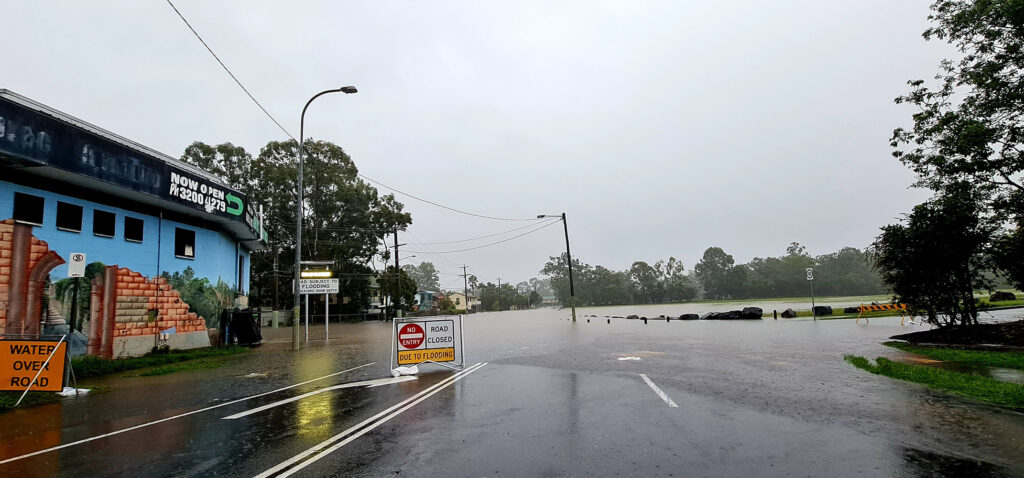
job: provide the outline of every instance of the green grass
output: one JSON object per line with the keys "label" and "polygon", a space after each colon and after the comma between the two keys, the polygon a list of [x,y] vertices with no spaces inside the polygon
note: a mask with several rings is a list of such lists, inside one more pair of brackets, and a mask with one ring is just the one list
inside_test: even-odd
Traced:
{"label": "green grass", "polygon": [[140,373],[139,376],[159,376],[181,371],[211,369],[218,368],[224,364],[223,356],[212,357],[181,362],[149,369]]}
{"label": "green grass", "polygon": [[942,361],[1018,369],[1024,370],[1024,353],[996,351],[981,351],[921,346],[914,345],[903,342],[892,341],[883,343],[883,345],[911,353],[922,355],[933,359]]}
{"label": "green grass", "polygon": [[1005,407],[1024,408],[1024,385],[1005,382],[986,377],[955,372],[927,366],[906,364],[881,357],[876,359],[876,365],[872,365],[865,357],[846,355],[844,359],[856,367],[871,373],[921,384],[958,395],[981,400]]}
{"label": "green grass", "polygon": [[[153,353],[140,357],[106,360],[91,356],[73,359],[72,363],[76,377],[80,379],[105,375],[144,368],[165,366],[200,359],[239,354],[249,350],[243,347],[226,347],[216,348],[210,347],[198,349],[157,353]],[[203,368],[215,368],[215,366],[183,365],[178,368],[169,368],[163,373],[154,373],[144,372],[145,375],[160,375],[180,370]]]}
{"label": "green grass", "polygon": [[[64,398],[60,396],[55,392],[29,392],[19,406],[20,408],[60,401]],[[0,394],[0,409],[9,409],[14,407],[22,393],[19,391],[2,391]]]}

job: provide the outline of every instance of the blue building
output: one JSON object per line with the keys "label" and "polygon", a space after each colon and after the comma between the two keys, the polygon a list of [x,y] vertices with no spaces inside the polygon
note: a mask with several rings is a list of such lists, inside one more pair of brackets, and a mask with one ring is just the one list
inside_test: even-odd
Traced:
{"label": "blue building", "polygon": [[[186,277],[203,279],[223,297],[225,289],[244,297],[249,291],[250,252],[266,245],[260,210],[216,176],[86,122],[9,91],[0,90],[0,333],[38,333],[47,314],[38,303],[42,294],[54,294],[46,285],[67,279],[71,254],[84,254],[90,273],[92,298],[103,302],[89,307],[89,349],[110,357],[111,351],[152,347],[154,335],[195,333],[193,337],[170,337],[171,346],[202,345],[207,327],[199,323],[217,318],[197,316],[195,299],[174,290],[174,284]],[[124,342],[139,336],[137,348]],[[113,355],[138,355],[131,351]]]}

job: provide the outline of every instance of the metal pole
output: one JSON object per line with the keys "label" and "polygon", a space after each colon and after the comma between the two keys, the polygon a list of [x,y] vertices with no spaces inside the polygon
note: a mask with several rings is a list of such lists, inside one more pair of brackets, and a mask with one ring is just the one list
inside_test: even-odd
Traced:
{"label": "metal pole", "polygon": [[812,299],[812,310],[813,320],[816,320],[815,299],[814,300],[813,278],[810,282],[810,287]]}
{"label": "metal pole", "polygon": [[576,322],[576,318],[575,299],[573,278],[572,263],[567,226],[566,215],[563,211],[561,216],[564,228],[566,243],[570,292],[570,302],[572,314],[572,322]]}
{"label": "metal pole", "polygon": [[305,341],[308,342],[309,338],[309,294],[305,294]]}
{"label": "metal pole", "polygon": [[329,299],[328,294],[325,293],[325,341],[329,339]]}
{"label": "metal pole", "polygon": [[464,299],[466,302],[464,308],[467,314],[470,313],[470,300],[468,294],[468,278],[466,268],[468,267],[465,265],[461,267],[465,270],[463,275],[464,279]]}
{"label": "metal pole", "polygon": [[300,350],[298,329],[300,322],[300,301],[299,286],[301,266],[301,262],[303,207],[303,159],[304,137],[304,116],[310,104],[317,98],[325,94],[336,92],[355,93],[356,89],[351,86],[327,90],[318,93],[308,100],[303,109],[300,118],[300,135],[298,147],[297,201],[296,222],[295,247],[294,281],[293,288],[293,321],[292,350]]}
{"label": "metal pole", "polygon": [[72,303],[70,317],[69,331],[69,335],[74,333],[76,325],[76,322],[78,305],[79,277],[75,277],[73,283],[72,299]]}
{"label": "metal pole", "polygon": [[396,285],[397,296],[396,297],[393,305],[395,308],[395,317],[401,317],[401,310],[402,294],[401,270],[399,264],[399,256],[398,231],[396,227],[394,231],[394,246],[396,278],[397,278]]}

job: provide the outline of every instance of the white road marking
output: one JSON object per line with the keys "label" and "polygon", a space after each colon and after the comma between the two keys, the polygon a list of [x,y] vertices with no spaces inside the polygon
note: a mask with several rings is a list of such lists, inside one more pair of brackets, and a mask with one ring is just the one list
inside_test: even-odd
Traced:
{"label": "white road marking", "polygon": [[397,378],[391,377],[386,378],[348,383],[323,388],[316,390],[297,396],[275,402],[232,415],[221,418],[223,419],[237,419],[285,404],[289,403],[311,396],[328,391],[365,386],[371,388],[389,384],[398,383],[418,379],[414,376],[402,376]]}
{"label": "white road marking", "polygon": [[[478,363],[437,383],[417,394],[391,407],[330,438],[259,474],[254,478],[266,478],[272,476],[286,477],[291,475],[374,429],[452,384],[458,381],[486,365],[488,363]],[[299,463],[290,469],[285,469]],[[338,444],[331,445],[341,440]]]}
{"label": "white road marking", "polygon": [[642,378],[649,386],[661,399],[667,403],[669,407],[676,408],[679,406],[650,379],[644,374],[639,374]]}
{"label": "white road marking", "polygon": [[22,455],[10,458],[0,461],[0,464],[3,464],[61,449],[104,438],[175,419],[237,403],[247,400],[275,393],[348,372],[361,368],[375,364],[375,362],[365,364],[295,384],[270,391],[192,411],[122,429],[96,436],[52,447]]}

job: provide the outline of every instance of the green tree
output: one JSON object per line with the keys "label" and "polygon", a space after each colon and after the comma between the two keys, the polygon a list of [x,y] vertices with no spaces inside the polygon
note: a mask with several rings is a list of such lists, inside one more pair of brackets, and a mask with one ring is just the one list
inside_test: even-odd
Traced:
{"label": "green tree", "polygon": [[728,254],[722,249],[718,247],[711,247],[706,249],[701,260],[694,268],[698,279],[704,287],[705,297],[710,297],[718,299],[727,296],[727,279],[726,275],[735,262],[732,256]]}
{"label": "green tree", "polygon": [[[332,143],[310,139],[305,142],[304,189],[303,260],[333,260],[337,271],[344,274],[341,293],[350,300],[340,306],[341,312],[358,312],[369,305],[371,270],[366,266],[375,255],[387,260],[391,256],[380,248],[385,235],[396,230],[404,230],[411,222],[411,217],[393,195],[379,195],[377,191],[358,177],[358,169],[342,148]],[[229,186],[247,193],[253,203],[263,205],[269,242],[268,249],[252,253],[252,284],[260,291],[278,291],[280,300],[275,306],[291,306],[290,284],[294,266],[297,159],[297,141],[269,142],[254,160],[241,148],[227,143],[213,147],[196,142],[189,146],[181,160],[210,171],[226,180]]]}
{"label": "green tree", "polygon": [[883,280],[895,294],[894,299],[907,304],[913,313],[924,315],[929,323],[939,325],[962,325],[977,324],[977,309],[973,290],[990,287],[985,276],[987,250],[995,227],[990,219],[985,217],[985,209],[980,195],[967,183],[949,185],[945,191],[926,203],[916,206],[907,218],[906,223],[885,226],[874,244],[875,265]]}
{"label": "green tree", "polygon": [[394,266],[388,266],[382,274],[377,278],[378,284],[381,290],[381,295],[389,298],[392,305],[401,304],[408,310],[414,302],[417,288],[417,283],[403,270],[399,270],[397,275]]}
{"label": "green tree", "polygon": [[[922,34],[926,40],[937,39],[953,45],[960,54],[958,59],[946,59],[941,62],[934,83],[917,80],[909,81],[910,92],[897,98],[895,102],[914,105],[913,127],[895,129],[891,142],[895,156],[918,175],[920,185],[939,191],[951,184],[966,182],[984,197],[987,206],[998,218],[1013,221],[1018,232],[1024,224],[1024,75],[1024,3],[1019,0],[937,0],[932,4],[929,19],[933,25]],[[1012,246],[1020,235],[1010,235],[996,245],[998,265],[1015,283],[1024,283],[1024,248]]]}
{"label": "green tree", "polygon": [[543,297],[536,290],[532,290],[529,295],[529,302],[532,307],[535,307],[543,302]]}
{"label": "green tree", "polygon": [[640,303],[660,303],[663,295],[662,286],[660,282],[661,275],[656,269],[645,262],[641,261],[637,261],[632,264],[628,273],[630,279],[637,292],[636,301]]}
{"label": "green tree", "polygon": [[435,266],[430,262],[425,261],[416,266],[410,265],[403,265],[402,268],[417,284],[420,289],[437,292],[441,292],[439,274]]}

